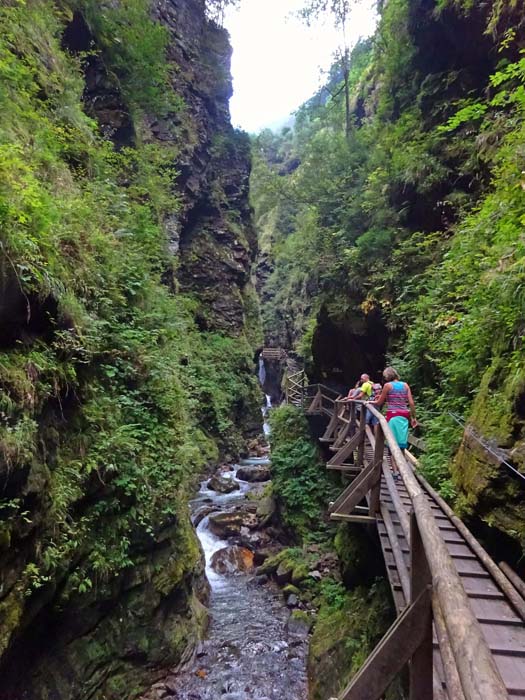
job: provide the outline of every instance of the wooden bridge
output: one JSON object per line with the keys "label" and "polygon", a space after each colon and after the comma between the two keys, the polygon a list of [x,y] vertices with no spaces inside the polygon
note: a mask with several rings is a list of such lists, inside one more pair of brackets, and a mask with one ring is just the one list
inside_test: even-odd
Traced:
{"label": "wooden bridge", "polygon": [[[334,453],[326,468],[342,472],[351,481],[330,508],[332,520],[367,524],[377,529],[397,613],[395,622],[349,685],[339,696],[339,700],[380,700],[393,679],[407,664],[411,700],[501,700],[525,697],[525,604],[523,583],[512,570],[499,568],[451,509],[415,469],[417,461],[409,452],[400,450],[384,417],[375,408],[367,407],[380,421],[375,433],[360,417],[364,412],[362,401],[344,403],[338,400],[337,393],[321,385],[306,387],[303,403],[308,414],[323,414],[330,419],[322,440]],[[400,478],[394,479],[391,466],[397,467]]]}
{"label": "wooden bridge", "polygon": [[287,355],[287,351],[283,348],[279,347],[265,347],[261,350],[260,355],[264,360],[281,360],[286,359]]}

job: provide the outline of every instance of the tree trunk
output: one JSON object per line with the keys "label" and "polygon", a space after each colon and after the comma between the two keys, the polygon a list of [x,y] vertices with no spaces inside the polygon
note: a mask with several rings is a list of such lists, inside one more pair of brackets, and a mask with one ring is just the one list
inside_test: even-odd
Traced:
{"label": "tree trunk", "polygon": [[344,81],[345,103],[345,134],[348,141],[350,134],[350,96],[349,73],[349,53],[346,47],[343,57],[343,69]]}

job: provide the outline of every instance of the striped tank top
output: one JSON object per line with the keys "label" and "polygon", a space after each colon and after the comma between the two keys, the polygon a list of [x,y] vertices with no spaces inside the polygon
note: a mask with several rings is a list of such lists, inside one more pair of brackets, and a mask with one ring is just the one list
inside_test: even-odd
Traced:
{"label": "striped tank top", "polygon": [[409,408],[408,405],[408,392],[406,383],[397,380],[390,383],[392,387],[387,396],[387,411],[391,413],[408,412]]}

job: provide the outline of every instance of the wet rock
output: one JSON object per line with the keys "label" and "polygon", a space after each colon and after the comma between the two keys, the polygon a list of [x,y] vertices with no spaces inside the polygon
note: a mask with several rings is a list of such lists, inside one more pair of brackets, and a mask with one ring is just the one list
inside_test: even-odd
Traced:
{"label": "wet rock", "polygon": [[300,638],[306,638],[308,635],[313,623],[312,619],[309,615],[302,611],[294,610],[291,615],[287,623],[287,629],[290,634]]}
{"label": "wet rock", "polygon": [[253,552],[246,548],[234,545],[221,549],[214,553],[211,559],[211,566],[216,573],[225,574],[230,574],[251,571],[253,568]]}
{"label": "wet rock", "polygon": [[249,482],[263,482],[271,479],[271,474],[269,465],[255,465],[251,466],[244,466],[239,468],[236,475],[238,479]]}
{"label": "wet rock", "polygon": [[297,607],[299,603],[298,597],[294,594],[290,594],[286,599],[286,603],[287,607],[292,608]]}
{"label": "wet rock", "polygon": [[275,573],[275,576],[278,584],[281,585],[287,584],[291,579],[293,567],[290,563],[286,561],[279,562],[279,564]]}
{"label": "wet rock", "polygon": [[241,515],[242,519],[243,527],[249,531],[255,529],[259,526],[259,520],[254,512],[246,511],[241,511],[240,515]]}
{"label": "wet rock", "polygon": [[208,650],[207,648],[208,644],[205,640],[204,642],[199,642],[196,649],[196,656],[197,658],[201,658],[207,655],[208,654]]}
{"label": "wet rock", "polygon": [[209,515],[209,528],[214,534],[221,538],[225,538],[231,536],[236,536],[240,534],[241,527],[243,526],[243,514],[238,512],[217,512]]}
{"label": "wet rock", "polygon": [[147,700],[164,700],[172,695],[172,691],[167,688],[166,682],[161,682],[155,684],[151,689],[147,696]]}
{"label": "wet rock", "polygon": [[215,491],[219,493],[227,494],[239,489],[240,487],[237,482],[230,478],[226,478],[220,475],[216,474],[207,482],[207,487],[211,490]]}
{"label": "wet rock", "polygon": [[177,692],[178,684],[178,679],[175,677],[171,678],[168,678],[165,682],[165,687],[169,694],[173,694]]}
{"label": "wet rock", "polygon": [[258,504],[256,513],[258,518],[260,519],[260,527],[265,527],[272,519],[276,511],[276,504],[275,500],[272,496],[268,496],[261,499]]}
{"label": "wet rock", "polygon": [[298,564],[293,569],[291,578],[292,584],[296,585],[300,583],[308,577],[308,567],[304,564]]}
{"label": "wet rock", "polygon": [[216,474],[223,474],[232,472],[234,469],[233,465],[229,464],[222,464],[217,470]]}
{"label": "wet rock", "polygon": [[268,584],[269,579],[267,575],[263,574],[255,577],[255,581],[257,584],[258,585],[265,585],[267,582]]}
{"label": "wet rock", "polygon": [[[247,528],[242,527],[241,530],[241,535],[237,543],[243,546],[247,547],[252,550],[256,550],[268,542],[268,538],[266,537],[264,532],[255,531],[251,531]],[[262,562],[259,560],[255,561],[255,565],[257,566]]]}
{"label": "wet rock", "polygon": [[208,505],[209,506],[204,506],[197,510],[193,517],[193,524],[196,528],[204,518],[212,512],[213,512],[214,508]]}
{"label": "wet rock", "polygon": [[322,575],[319,571],[315,570],[314,571],[310,571],[308,574],[309,577],[317,581],[319,581],[322,579]]}
{"label": "wet rock", "polygon": [[254,438],[248,442],[247,447],[249,451],[250,457],[256,457],[256,458],[265,456],[269,453],[270,449],[269,445],[263,439],[259,438]]}

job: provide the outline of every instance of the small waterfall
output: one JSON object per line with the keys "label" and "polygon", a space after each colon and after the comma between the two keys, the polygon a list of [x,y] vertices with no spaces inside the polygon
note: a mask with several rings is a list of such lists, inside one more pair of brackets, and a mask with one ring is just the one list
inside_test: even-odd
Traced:
{"label": "small waterfall", "polygon": [[266,379],[266,371],[264,358],[260,354],[259,359],[259,369],[258,374],[259,382],[261,386],[264,386]]}
{"label": "small waterfall", "polygon": [[263,431],[265,436],[269,436],[271,431],[270,426],[268,420],[269,415],[269,411],[272,407],[272,403],[271,396],[265,393],[266,405],[262,407],[263,423]]}

